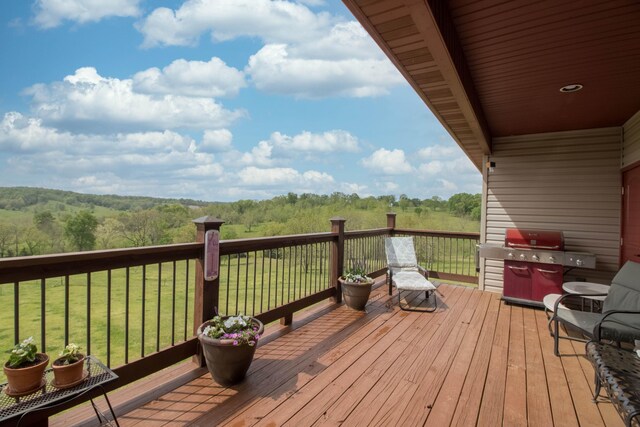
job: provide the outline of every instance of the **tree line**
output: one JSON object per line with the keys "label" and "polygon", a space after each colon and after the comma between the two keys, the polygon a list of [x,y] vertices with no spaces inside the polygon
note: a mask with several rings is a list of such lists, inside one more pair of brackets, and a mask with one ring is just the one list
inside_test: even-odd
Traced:
{"label": "tree line", "polygon": [[[385,213],[391,210],[401,213],[406,228],[452,229],[474,228],[480,217],[480,194],[459,193],[446,200],[436,196],[429,199],[410,198],[405,195],[395,196],[361,197],[356,194],[334,193],[330,195],[302,194],[290,193],[267,200],[243,200],[227,203],[218,202],[212,203],[188,200],[86,195],[58,190],[6,188],[0,191],[0,257],[24,256],[75,251],[169,244],[195,241],[195,228],[191,221],[198,217],[208,215],[220,218],[225,221],[222,231],[222,239],[230,239],[252,236],[267,236],[328,231],[330,217],[339,216],[347,218],[347,229],[366,229],[386,226]],[[437,224],[449,216],[459,218],[459,222]],[[19,217],[1,214],[11,211],[25,212]]]}

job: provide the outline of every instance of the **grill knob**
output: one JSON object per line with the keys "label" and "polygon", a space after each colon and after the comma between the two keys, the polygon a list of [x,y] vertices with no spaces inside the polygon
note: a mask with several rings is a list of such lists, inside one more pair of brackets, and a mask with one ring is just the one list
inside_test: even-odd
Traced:
{"label": "grill knob", "polygon": [[534,254],[532,257],[532,260],[538,262],[539,260],[539,256]]}
{"label": "grill knob", "polygon": [[555,263],[556,261],[555,257],[551,256],[549,258],[549,262],[551,263]]}
{"label": "grill knob", "polygon": [[507,256],[508,256],[508,258],[512,259],[514,258],[514,254],[510,252]]}
{"label": "grill knob", "polygon": [[580,267],[581,266],[583,265],[583,261],[580,259],[576,259],[576,266]]}
{"label": "grill knob", "polygon": [[520,257],[521,260],[526,260],[526,256],[525,254],[521,254]]}

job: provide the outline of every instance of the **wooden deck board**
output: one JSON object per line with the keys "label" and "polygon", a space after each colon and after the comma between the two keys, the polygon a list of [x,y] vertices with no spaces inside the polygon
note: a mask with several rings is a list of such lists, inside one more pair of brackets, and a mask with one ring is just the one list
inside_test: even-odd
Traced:
{"label": "wooden deck board", "polygon": [[584,344],[561,341],[561,358],[553,356],[553,345],[543,311],[507,305],[497,295],[451,285],[441,285],[441,307],[434,313],[403,312],[397,308],[397,298],[388,297],[385,286],[376,290],[364,314],[339,306],[259,347],[247,379],[233,388],[220,387],[206,374],[119,418],[122,426],[196,425],[269,426],[329,425],[486,426],[622,426],[611,404],[603,400],[597,405],[591,402],[593,370],[580,351],[584,352]]}

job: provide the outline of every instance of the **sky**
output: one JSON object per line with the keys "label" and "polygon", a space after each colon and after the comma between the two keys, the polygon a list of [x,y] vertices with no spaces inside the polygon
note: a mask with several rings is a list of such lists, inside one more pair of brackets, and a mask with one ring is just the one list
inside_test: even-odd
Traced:
{"label": "sky", "polygon": [[3,0],[0,4],[0,186],[33,186],[97,194],[134,195],[220,201],[269,198],[289,192],[327,194],[338,192],[368,196],[405,194],[411,198],[447,197],[460,192],[479,193],[482,177],[426,106],[340,0],[148,0]]}

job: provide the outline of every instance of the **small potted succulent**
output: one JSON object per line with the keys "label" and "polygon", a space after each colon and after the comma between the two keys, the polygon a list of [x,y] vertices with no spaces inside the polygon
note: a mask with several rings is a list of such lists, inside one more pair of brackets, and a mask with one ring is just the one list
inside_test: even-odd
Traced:
{"label": "small potted succulent", "polygon": [[53,386],[60,388],[70,387],[81,382],[83,378],[84,370],[83,371],[85,356],[80,351],[80,347],[74,343],[70,343],[59,353],[59,357],[53,361],[52,365],[55,381]]}
{"label": "small potted succulent", "polygon": [[13,349],[9,350],[9,359],[4,366],[4,372],[7,378],[9,384],[6,390],[7,394],[20,395],[25,395],[37,390],[42,386],[43,376],[45,370],[49,362],[49,358],[46,354],[37,352],[37,347],[34,342],[33,337],[29,337],[20,343],[16,344]]}
{"label": "small potted succulent", "polygon": [[364,310],[365,307],[368,301],[373,283],[373,279],[367,276],[364,266],[360,265],[355,265],[338,279],[340,282],[345,304],[349,307],[356,310]]}
{"label": "small potted succulent", "polygon": [[258,340],[264,331],[264,324],[259,320],[252,317],[239,315],[223,317],[217,316],[201,325],[198,329],[197,333],[209,371],[213,379],[222,385],[227,386],[235,384],[243,380],[252,362]]}

